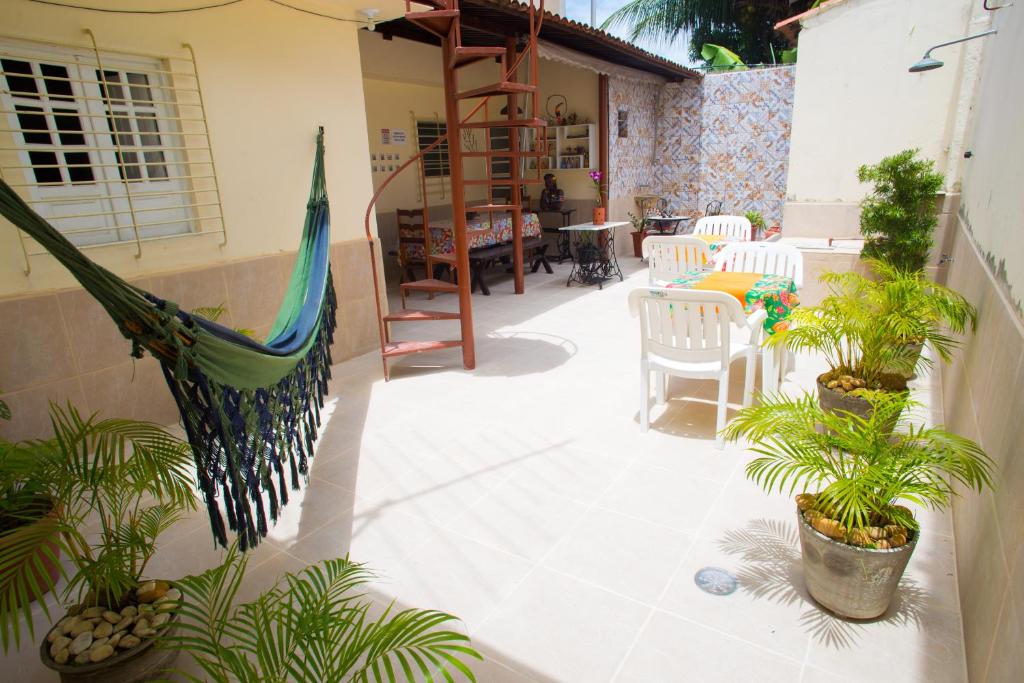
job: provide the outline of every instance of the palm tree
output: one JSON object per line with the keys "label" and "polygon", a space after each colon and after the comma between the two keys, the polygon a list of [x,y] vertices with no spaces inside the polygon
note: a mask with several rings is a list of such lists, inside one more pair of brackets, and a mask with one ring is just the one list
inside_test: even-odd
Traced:
{"label": "palm tree", "polygon": [[629,0],[625,5],[613,13],[601,27],[626,26],[630,31],[630,39],[671,40],[686,32],[690,38],[690,57],[695,61],[701,60],[701,48],[706,42],[724,46],[735,52],[748,64],[771,63],[777,60],[781,51],[789,47],[784,38],[776,34],[773,27],[777,22],[807,9],[816,4],[818,0]]}

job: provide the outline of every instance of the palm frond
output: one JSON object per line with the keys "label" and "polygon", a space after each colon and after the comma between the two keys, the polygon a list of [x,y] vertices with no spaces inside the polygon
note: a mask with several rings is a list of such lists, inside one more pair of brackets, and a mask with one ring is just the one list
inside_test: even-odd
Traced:
{"label": "palm frond", "polygon": [[232,545],[222,566],[178,582],[184,595],[178,634],[164,636],[165,645],[187,651],[213,681],[296,681],[306,683],[323,681],[416,680],[452,679],[452,671],[475,681],[466,659],[480,658],[465,635],[443,627],[456,618],[441,612],[411,609],[395,613],[389,608],[376,621],[368,618],[369,604],[358,591],[373,575],[363,565],[340,559],[324,561],[283,577],[280,583],[249,602],[230,608],[237,594],[247,559]]}

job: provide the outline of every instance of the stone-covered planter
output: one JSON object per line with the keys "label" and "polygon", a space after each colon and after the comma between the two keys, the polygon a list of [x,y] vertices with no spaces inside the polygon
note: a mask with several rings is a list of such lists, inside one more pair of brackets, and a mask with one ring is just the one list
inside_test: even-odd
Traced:
{"label": "stone-covered planter", "polygon": [[[823,410],[828,412],[845,411],[856,415],[865,419],[869,419],[872,413],[872,407],[869,401],[863,397],[840,393],[829,388],[827,384],[830,380],[829,373],[824,373],[817,378],[819,404]],[[886,390],[908,392],[903,379],[890,376],[892,388]]]}
{"label": "stone-covered planter", "polygon": [[69,614],[55,625],[40,645],[40,657],[44,665],[59,673],[62,683],[138,683],[167,678],[167,671],[180,652],[176,649],[167,649],[156,646],[156,634],[166,635],[175,632],[179,614],[173,609],[181,595],[171,589],[167,599],[128,605],[119,610],[97,607],[83,609],[76,614]]}
{"label": "stone-covered planter", "polygon": [[857,619],[870,619],[880,616],[887,610],[917,542],[918,532],[914,532],[904,545],[891,549],[862,548],[831,539],[813,528],[798,510],[797,514],[805,582],[808,590],[816,602],[840,616]]}

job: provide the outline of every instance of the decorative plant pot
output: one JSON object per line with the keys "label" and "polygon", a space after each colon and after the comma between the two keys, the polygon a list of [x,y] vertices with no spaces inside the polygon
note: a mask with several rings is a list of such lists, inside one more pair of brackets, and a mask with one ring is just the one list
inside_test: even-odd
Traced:
{"label": "decorative plant pot", "polygon": [[[913,358],[915,367],[923,349],[923,343],[909,343],[904,345],[904,347]],[[914,371],[908,372],[898,370],[894,368],[888,368],[887,371],[903,378],[908,381],[916,378],[916,372]]]}
{"label": "decorative plant pot", "polygon": [[[831,373],[825,373],[817,377],[819,404],[823,410],[828,412],[845,411],[859,416],[865,419],[869,419],[873,411],[872,407],[869,401],[863,397],[840,393],[827,387],[827,382],[831,379],[827,376]],[[900,391],[908,393],[903,380],[904,387],[900,387],[902,378],[891,375],[893,387],[887,389],[893,391]]]}
{"label": "decorative plant pot", "polygon": [[641,231],[636,231],[631,233],[633,249],[633,255],[638,258],[642,258],[642,245],[644,237],[644,233]]}
{"label": "decorative plant pot", "polygon": [[[50,652],[51,644],[45,637],[40,646],[40,658],[45,666],[59,673],[61,683],[144,683],[148,681],[169,679],[168,670],[181,652],[177,649],[164,648],[157,646],[158,638],[148,637],[142,639],[138,645],[129,649],[115,647],[112,655],[98,662],[85,664],[59,663],[55,661]],[[169,618],[160,631],[161,636],[169,635],[175,632],[179,617],[178,612],[167,612]],[[126,633],[130,634],[133,630],[129,628]]]}
{"label": "decorative plant pot", "polygon": [[[31,570],[36,585],[49,586],[54,585],[60,575],[60,567],[59,563],[60,547],[55,543],[49,541],[46,545],[53,557],[44,555],[40,558],[43,572],[33,566]],[[40,497],[40,512],[48,507],[48,511],[33,522],[29,523],[30,526],[41,527],[45,525],[56,525],[58,516],[58,512],[49,497]],[[0,551],[6,544],[11,543],[10,539],[1,539],[0,544]],[[29,602],[34,602],[37,598],[33,596]],[[43,594],[50,592],[48,588]]]}
{"label": "decorative plant pot", "polygon": [[798,510],[797,513],[805,583],[809,592],[816,602],[840,616],[857,619],[870,619],[880,616],[887,610],[916,544],[919,533],[915,531],[906,544],[894,549],[874,549],[857,547],[831,539],[815,530]]}
{"label": "decorative plant pot", "polygon": [[595,207],[593,210],[593,225],[602,225],[605,223],[606,211],[606,207]]}

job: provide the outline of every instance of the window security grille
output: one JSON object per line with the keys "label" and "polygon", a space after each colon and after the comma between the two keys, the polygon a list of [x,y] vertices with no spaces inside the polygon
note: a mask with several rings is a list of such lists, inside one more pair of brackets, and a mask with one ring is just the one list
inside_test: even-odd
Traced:
{"label": "window security grille", "polygon": [[[423,155],[422,160],[425,177],[449,177],[450,171],[448,152],[448,139],[435,148]],[[418,151],[422,151],[447,133],[446,123],[432,120],[416,120],[416,127]]]}
{"label": "window security grille", "polygon": [[[0,159],[0,174],[43,215],[80,248],[120,242],[134,243],[140,256],[144,242],[194,233],[218,233],[227,237],[199,82],[191,47],[185,46],[188,57],[158,58],[71,47],[58,47],[0,38]],[[41,248],[19,231],[29,271],[29,256],[41,253]]]}

